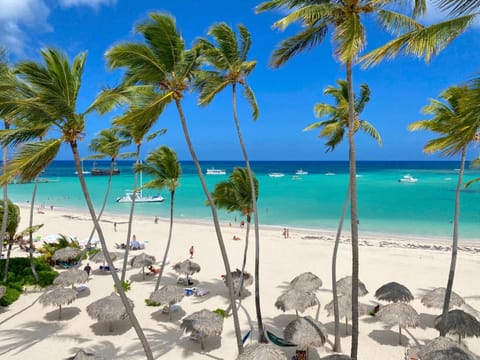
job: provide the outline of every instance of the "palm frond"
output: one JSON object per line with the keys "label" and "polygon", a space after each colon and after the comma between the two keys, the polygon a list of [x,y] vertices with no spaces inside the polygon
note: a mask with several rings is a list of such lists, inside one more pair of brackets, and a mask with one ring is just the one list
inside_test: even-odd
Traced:
{"label": "palm frond", "polygon": [[422,28],[423,26],[410,17],[400,13],[383,9],[378,9],[376,19],[379,25],[387,31],[393,34],[400,34],[408,32]]}
{"label": "palm frond", "polygon": [[453,15],[458,16],[456,15],[461,15],[470,13],[476,11],[480,8],[480,0],[435,0],[435,3],[439,4],[440,8],[447,10]]}
{"label": "palm frond", "polygon": [[355,61],[358,55],[363,49],[365,45],[365,30],[358,14],[353,14],[336,26],[333,35],[334,41],[337,45],[335,51],[335,55],[342,63],[353,62]]}
{"label": "palm frond", "polygon": [[303,26],[313,26],[320,23],[327,23],[333,20],[334,13],[340,10],[340,7],[338,5],[331,3],[327,3],[321,4],[303,6],[293,11],[286,16],[279,20],[274,23],[272,27],[277,28],[284,30],[290,25],[296,22],[300,22]]}
{"label": "palm frond", "polygon": [[372,124],[365,120],[360,120],[359,123],[359,129],[360,129],[367,134],[375,139],[379,145],[380,147],[382,144],[382,140],[380,134]]}
{"label": "palm frond", "polygon": [[316,103],[314,106],[314,113],[317,118],[320,118],[324,116],[327,116],[335,114],[336,110],[336,108],[331,105],[323,103]]}
{"label": "palm frond", "polygon": [[253,91],[248,84],[245,83],[243,87],[243,94],[247,101],[250,107],[252,112],[252,116],[253,120],[257,120],[257,119],[259,115],[259,111],[258,106],[255,95],[254,95]]}
{"label": "palm frond", "polygon": [[17,146],[23,143],[37,139],[43,137],[46,133],[49,127],[43,126],[37,126],[28,128],[24,127],[6,130],[0,130],[0,142],[4,147],[9,145],[13,146]]}
{"label": "palm frond", "polygon": [[220,93],[224,88],[230,84],[230,80],[218,72],[210,71],[201,71],[195,78],[195,82],[194,86],[199,90],[199,99],[198,101],[199,105],[205,106],[211,103],[215,96]]}
{"label": "palm frond", "polygon": [[244,25],[240,24],[237,26],[240,34],[240,41],[238,53],[238,57],[241,62],[242,62],[246,61],[248,53],[250,49],[252,42],[251,38],[250,33]]}
{"label": "palm frond", "polygon": [[234,31],[225,23],[217,23],[210,28],[208,34],[214,38],[217,44],[219,51],[228,62],[231,65],[236,63],[239,57],[239,49],[236,37]]}

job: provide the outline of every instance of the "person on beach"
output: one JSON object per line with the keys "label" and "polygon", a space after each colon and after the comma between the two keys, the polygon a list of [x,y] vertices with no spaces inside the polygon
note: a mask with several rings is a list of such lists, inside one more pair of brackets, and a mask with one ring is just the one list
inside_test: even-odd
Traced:
{"label": "person on beach", "polygon": [[154,221],[155,224],[158,224],[159,220],[158,216],[155,216]]}
{"label": "person on beach", "polygon": [[136,250],[141,248],[141,246],[139,242],[137,241],[136,236],[135,234],[132,236],[131,249]]}
{"label": "person on beach", "polygon": [[84,268],[85,273],[86,272],[88,276],[90,276],[91,268],[90,264],[88,262],[87,264]]}
{"label": "person on beach", "polygon": [[194,246],[192,245],[189,250],[190,258],[191,259],[193,258],[194,252]]}
{"label": "person on beach", "polygon": [[243,228],[245,224],[246,223],[242,220],[240,224],[240,227]]}
{"label": "person on beach", "polygon": [[118,223],[114,222],[114,230],[116,233],[117,229],[117,224]]}

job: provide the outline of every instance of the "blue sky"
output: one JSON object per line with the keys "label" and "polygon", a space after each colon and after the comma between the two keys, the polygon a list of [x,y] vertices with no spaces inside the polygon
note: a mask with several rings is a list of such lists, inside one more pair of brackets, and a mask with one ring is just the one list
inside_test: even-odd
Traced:
{"label": "blue sky", "polygon": [[[333,59],[330,34],[322,45],[307,53],[298,56],[279,69],[273,69],[268,66],[270,55],[278,42],[299,30],[294,26],[284,32],[272,29],[271,25],[283,14],[273,13],[255,14],[254,9],[261,1],[241,0],[167,0],[161,1],[138,0],[0,0],[0,43],[8,49],[11,62],[23,59],[38,59],[39,49],[48,46],[63,49],[71,58],[82,51],[88,51],[78,111],[82,111],[90,104],[103,87],[117,85],[122,71],[108,71],[104,57],[105,50],[121,41],[138,39],[132,32],[135,24],[146,19],[151,11],[167,12],[174,15],[188,45],[201,36],[206,36],[209,27],[216,22],[224,21],[233,26],[241,22],[250,30],[253,42],[249,58],[258,62],[249,82],[256,95],[261,115],[255,123],[244,101],[239,101],[239,115],[251,160],[347,160],[347,141],[332,153],[325,153],[324,141],[318,138],[316,131],[302,132],[302,128],[315,121],[313,107],[316,102],[330,102],[329,97],[323,95],[323,90],[345,76],[344,67]],[[440,157],[422,154],[424,143],[433,135],[425,132],[408,132],[407,124],[424,118],[420,109],[447,87],[462,83],[478,76],[480,52],[479,26],[475,25],[427,64],[419,59],[400,57],[368,70],[354,69],[355,89],[361,83],[367,83],[371,90],[371,99],[362,116],[375,125],[383,139],[383,146],[379,148],[373,140],[359,134],[356,139],[358,160],[436,160]],[[227,91],[206,108],[198,108],[196,94],[189,94],[184,101],[185,113],[197,154],[201,160],[238,160],[242,158],[232,118],[231,93]],[[167,134],[144,146],[143,157],[151,149],[164,144],[172,147],[182,160],[190,160],[175,108],[171,107],[162,114],[157,127],[167,129]],[[113,114],[104,116],[90,115],[87,120],[87,136],[80,146],[81,155],[86,156],[89,139],[100,129],[108,127]],[[367,51],[387,41],[389,37],[372,22],[367,24]],[[434,9],[423,22],[430,23],[442,15]],[[71,159],[70,150],[65,148],[58,159]],[[469,158],[478,156],[480,151],[476,148],[470,150]]]}

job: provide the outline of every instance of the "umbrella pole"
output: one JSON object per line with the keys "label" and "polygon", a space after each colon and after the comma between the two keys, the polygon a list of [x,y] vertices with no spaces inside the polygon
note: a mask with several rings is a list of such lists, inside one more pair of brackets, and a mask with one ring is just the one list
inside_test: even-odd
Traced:
{"label": "umbrella pole", "polygon": [[142,280],[145,280],[145,276],[144,265],[142,268]]}
{"label": "umbrella pole", "polygon": [[348,317],[345,317],[345,329],[346,335],[349,335],[348,330]]}
{"label": "umbrella pole", "polygon": [[200,340],[201,350],[203,351],[206,349],[204,347],[203,336]]}
{"label": "umbrella pole", "polygon": [[58,318],[60,321],[61,317],[61,305],[59,305],[59,314]]}
{"label": "umbrella pole", "polygon": [[459,344],[463,343],[461,341],[461,336],[459,333],[459,340],[458,338]]}
{"label": "umbrella pole", "polygon": [[108,328],[109,332],[113,332],[113,323],[114,322],[110,321],[108,323]]}
{"label": "umbrella pole", "polygon": [[401,332],[401,327],[399,324],[399,345],[402,345],[401,338],[402,333]]}

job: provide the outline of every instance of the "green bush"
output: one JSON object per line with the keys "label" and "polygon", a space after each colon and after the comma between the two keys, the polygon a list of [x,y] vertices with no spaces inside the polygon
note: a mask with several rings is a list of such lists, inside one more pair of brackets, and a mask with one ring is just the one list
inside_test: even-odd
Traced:
{"label": "green bush", "polygon": [[160,303],[153,301],[147,298],[146,300],[145,298],[145,302],[147,306],[152,306],[156,307],[161,305]]}
{"label": "green bush", "polygon": [[[122,287],[124,291],[124,292],[128,292],[131,288],[131,281],[129,280],[125,281],[122,282]],[[115,284],[114,283],[114,288],[115,292],[117,292],[117,288]]]}
{"label": "green bush", "polygon": [[18,299],[21,293],[18,289],[10,287],[7,287],[6,291],[4,295],[0,300],[0,305],[3,306],[7,306],[11,304]]}

